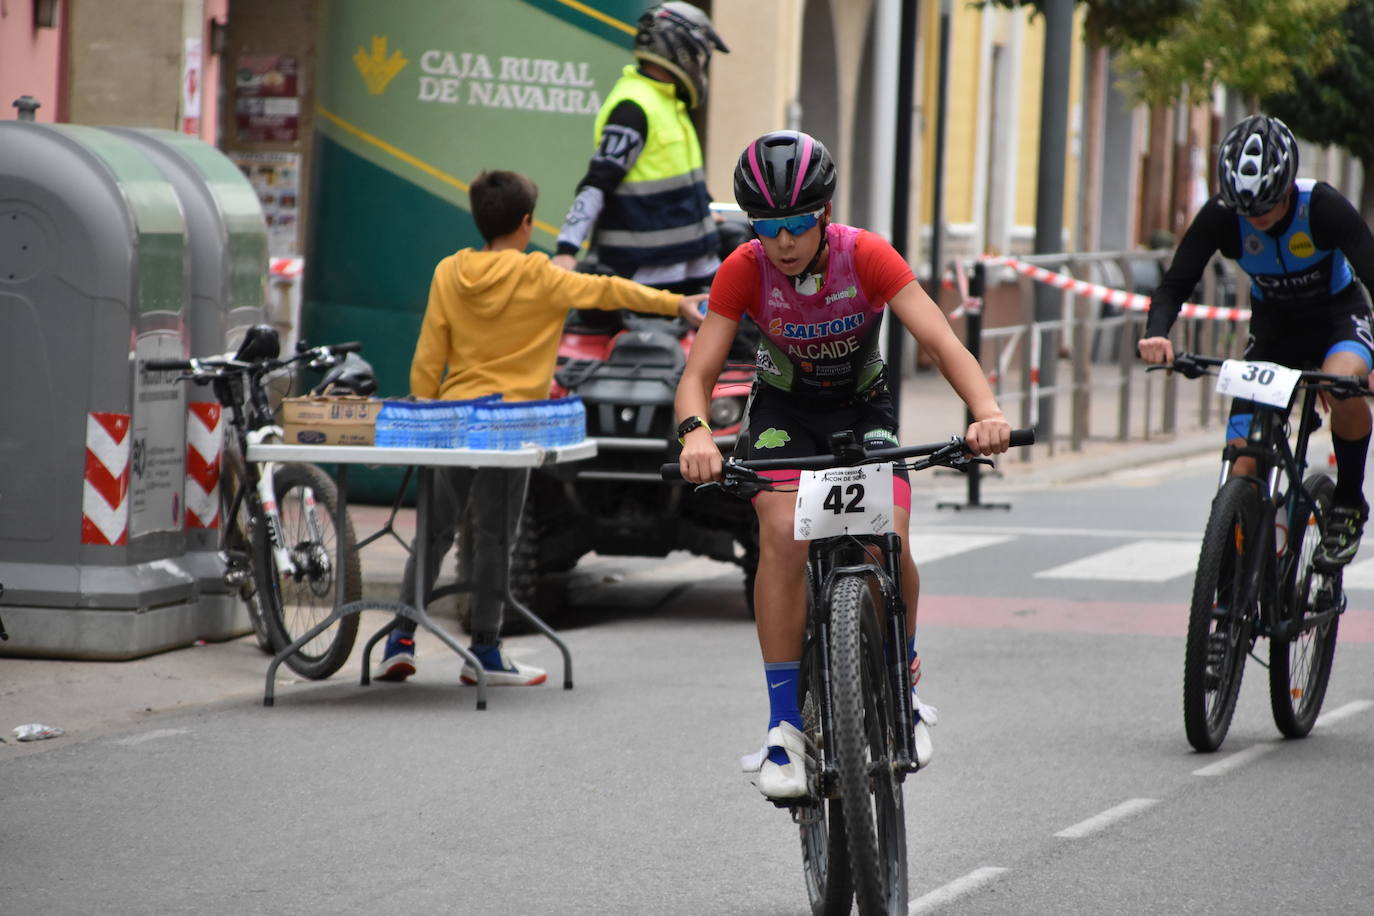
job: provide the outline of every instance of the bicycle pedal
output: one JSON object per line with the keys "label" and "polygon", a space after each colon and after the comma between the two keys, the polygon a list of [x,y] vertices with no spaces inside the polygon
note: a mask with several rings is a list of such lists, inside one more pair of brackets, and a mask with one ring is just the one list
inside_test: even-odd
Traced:
{"label": "bicycle pedal", "polygon": [[791,798],[773,798],[765,796],[765,800],[780,809],[788,809],[791,813],[794,822],[801,822],[797,821],[799,809],[816,808],[819,801],[812,796],[808,795]]}

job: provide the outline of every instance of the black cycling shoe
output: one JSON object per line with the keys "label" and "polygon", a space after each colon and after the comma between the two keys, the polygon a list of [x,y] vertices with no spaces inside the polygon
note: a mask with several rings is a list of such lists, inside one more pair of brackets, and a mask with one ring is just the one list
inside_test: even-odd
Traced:
{"label": "black cycling shoe", "polygon": [[1326,531],[1312,559],[1314,567],[1325,574],[1337,572],[1351,561],[1358,551],[1364,523],[1368,515],[1368,505],[1362,501],[1360,506],[1337,505],[1332,507]]}

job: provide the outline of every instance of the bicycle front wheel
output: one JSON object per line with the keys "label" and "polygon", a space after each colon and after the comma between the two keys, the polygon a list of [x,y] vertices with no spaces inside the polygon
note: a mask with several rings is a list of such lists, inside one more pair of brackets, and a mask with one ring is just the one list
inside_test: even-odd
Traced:
{"label": "bicycle front wheel", "polygon": [[1197,751],[1210,752],[1219,748],[1229,730],[1243,675],[1245,658],[1250,646],[1254,595],[1247,596],[1245,577],[1249,558],[1261,539],[1256,537],[1255,526],[1260,515],[1258,490],[1252,481],[1238,478],[1227,481],[1215,496],[1201,548],[1193,590],[1186,643],[1184,682],[1184,719],[1188,740]]}
{"label": "bicycle front wheel", "polygon": [[[311,464],[287,463],[275,467],[274,488],[281,524],[282,546],[289,555],[293,569],[280,569],[266,537],[258,537],[256,564],[265,617],[277,652],[328,617],[336,603],[336,589],[343,589],[341,604],[356,601],[362,597],[361,571],[351,522],[346,520],[342,530],[336,530],[335,521],[338,499],[335,484],[321,469]],[[358,615],[351,615],[338,620],[285,660],[296,673],[315,680],[329,677],[343,665],[352,650],[358,627]],[[346,558],[342,569],[337,569],[339,544],[342,539]]]}
{"label": "bicycle front wheel", "polygon": [[244,603],[259,649],[268,654],[274,654],[272,639],[263,610],[263,600],[254,575],[255,555],[252,518],[262,515],[255,494],[245,489],[241,472],[234,470],[232,464],[225,462],[220,484],[220,501],[219,516],[221,551],[226,580]]}
{"label": "bicycle front wheel", "polygon": [[[1290,638],[1271,637],[1269,674],[1271,707],[1275,723],[1283,735],[1292,738],[1304,737],[1310,732],[1320,711],[1331,672],[1340,618],[1333,615],[1320,624],[1296,631]],[[1337,609],[1343,599],[1341,573],[1326,575],[1313,568],[1312,558],[1322,535],[1315,512],[1288,534],[1288,549],[1295,557],[1296,568],[1290,592],[1281,611],[1280,626],[1297,628],[1314,615]],[[1308,477],[1305,487],[1317,504],[1321,515],[1327,518],[1333,502],[1334,482],[1328,475],[1318,473]]]}
{"label": "bicycle front wheel", "polygon": [[860,916],[888,916],[907,913],[906,836],[902,785],[894,768],[897,746],[893,704],[885,672],[882,634],[867,577],[860,575],[837,576],[828,594],[831,643],[831,685],[834,709],[833,746],[853,883]]}
{"label": "bicycle front wheel", "polygon": [[[847,849],[843,803],[831,787],[822,785],[819,773],[813,773],[810,802],[797,808],[793,815],[799,826],[805,880],[813,916],[847,916],[851,911],[853,890]],[[804,655],[799,696],[805,734],[816,752],[818,768],[829,752],[822,720],[823,684],[819,646],[812,642]]]}

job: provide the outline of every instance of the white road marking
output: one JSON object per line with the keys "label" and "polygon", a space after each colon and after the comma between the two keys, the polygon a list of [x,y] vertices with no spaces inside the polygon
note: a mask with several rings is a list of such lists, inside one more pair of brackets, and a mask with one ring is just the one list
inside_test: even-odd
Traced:
{"label": "white road marking", "polygon": [[1322,727],[1357,714],[1364,712],[1374,707],[1374,701],[1368,700],[1357,700],[1321,714],[1316,721],[1314,727]]}
{"label": "white road marking", "polygon": [[931,912],[987,884],[1008,870],[1001,867],[981,867],[918,898],[911,900],[909,904],[909,915],[913,916],[917,914]]}
{"label": "white road marking", "polygon": [[189,728],[169,728],[167,729],[157,729],[144,733],[116,740],[114,743],[123,746],[132,746],[147,742],[189,733]]}
{"label": "white road marking", "polygon": [[1374,559],[1367,559],[1348,566],[1343,575],[1343,585],[1346,590],[1357,589],[1374,589]]}
{"label": "white road marking", "polygon": [[1255,745],[1230,755],[1192,772],[1193,776],[1215,776],[1222,775],[1251,762],[1276,750],[1278,746],[1275,742]]}
{"label": "white road marking", "polygon": [[1199,531],[1153,531],[1137,529],[1109,529],[1066,527],[1028,526],[1008,526],[998,525],[994,527],[983,526],[924,524],[921,518],[913,518],[912,527],[931,533],[940,532],[960,534],[975,534],[993,531],[999,534],[1015,536],[1076,537],[1127,539],[1185,540],[1200,544]]}
{"label": "white road marking", "polygon": [[1083,838],[1101,830],[1114,823],[1138,813],[1158,803],[1159,799],[1145,798],[1134,798],[1126,801],[1093,817],[1058,832],[1054,836],[1065,838]]}
{"label": "white road marking", "polygon": [[1138,540],[1034,574],[1036,578],[1155,582],[1162,582],[1194,572],[1198,559],[1199,541]]}
{"label": "white road marking", "polygon": [[954,534],[914,533],[909,538],[914,559],[918,565],[1008,541],[1012,536],[1003,534]]}

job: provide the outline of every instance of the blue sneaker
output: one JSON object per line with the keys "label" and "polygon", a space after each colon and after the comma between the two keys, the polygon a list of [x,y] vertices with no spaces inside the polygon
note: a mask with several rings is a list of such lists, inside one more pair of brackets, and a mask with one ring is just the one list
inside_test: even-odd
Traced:
{"label": "blue sneaker", "polygon": [[[470,647],[481,663],[486,676],[487,686],[535,686],[545,682],[548,676],[543,669],[511,659],[500,646],[500,642],[491,646],[482,646],[474,645]],[[477,683],[477,673],[471,663],[465,662],[459,677],[464,684],[472,685]]]}
{"label": "blue sneaker", "polygon": [[405,680],[416,672],[414,633],[395,629],[389,634],[382,659],[374,671],[371,679],[379,681],[400,682]]}

